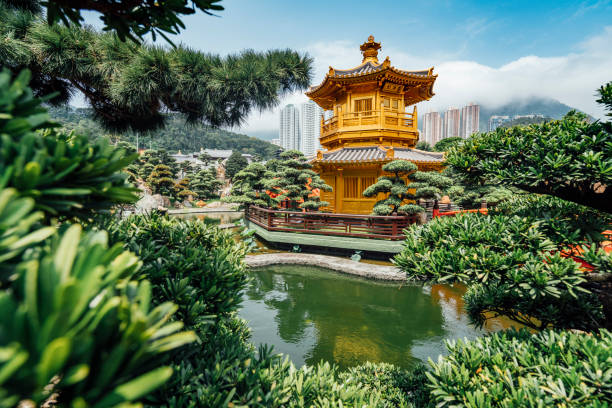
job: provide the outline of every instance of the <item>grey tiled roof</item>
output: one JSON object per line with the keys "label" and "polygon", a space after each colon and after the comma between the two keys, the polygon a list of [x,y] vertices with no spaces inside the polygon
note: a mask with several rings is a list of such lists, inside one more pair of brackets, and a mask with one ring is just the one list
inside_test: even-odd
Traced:
{"label": "grey tiled roof", "polygon": [[342,76],[357,75],[366,74],[377,71],[382,69],[382,65],[377,65],[369,61],[364,64],[352,69],[346,70],[335,70],[334,72],[336,76]]}
{"label": "grey tiled roof", "polygon": [[[342,77],[363,75],[379,71],[383,69],[383,64],[376,64],[370,61],[369,61],[361,65],[352,69],[346,70],[334,70],[334,75],[338,77]],[[424,76],[429,76],[429,70],[415,71],[407,71],[391,68],[399,72],[405,74],[417,75]]]}
{"label": "grey tiled roof", "polygon": [[[321,161],[338,162],[373,161],[385,160],[387,157],[386,151],[376,146],[370,147],[352,147],[344,148],[328,153],[324,152]],[[443,153],[421,151],[421,150],[406,148],[394,148],[394,159],[403,159],[418,162],[443,162]]]}
{"label": "grey tiled roof", "polygon": [[386,153],[378,147],[354,147],[352,148],[344,148],[328,153],[323,153],[323,161],[332,161],[336,162],[341,161],[364,161],[381,160],[386,157]]}
{"label": "grey tiled roof", "polygon": [[434,161],[439,162],[443,161],[443,153],[439,152],[429,152],[415,149],[405,148],[394,148],[394,157],[397,159],[404,159],[414,161],[427,161],[431,162]]}

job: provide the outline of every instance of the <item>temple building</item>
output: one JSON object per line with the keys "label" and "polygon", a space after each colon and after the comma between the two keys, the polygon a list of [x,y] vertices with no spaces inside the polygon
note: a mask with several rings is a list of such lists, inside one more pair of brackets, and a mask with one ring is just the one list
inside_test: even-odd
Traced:
{"label": "temple building", "polygon": [[339,213],[369,214],[378,198],[364,198],[362,192],[383,174],[382,167],[385,163],[398,159],[405,159],[413,162],[423,171],[442,169],[443,154],[423,151],[414,148],[419,138],[416,106],[408,113],[408,107],[433,97],[433,86],[437,76],[433,74],[433,68],[419,71],[405,71],[393,67],[388,57],[380,64],[377,53],[382,46],[371,36],[360,47],[363,57],[362,63],[355,68],[344,70],[330,68],[322,83],[307,90],[306,95],[325,110],[333,112],[333,116],[321,120],[320,143],[324,150],[318,152],[312,163],[316,172],[333,188],[333,192],[321,192],[321,199],[330,203],[329,207],[322,209]]}

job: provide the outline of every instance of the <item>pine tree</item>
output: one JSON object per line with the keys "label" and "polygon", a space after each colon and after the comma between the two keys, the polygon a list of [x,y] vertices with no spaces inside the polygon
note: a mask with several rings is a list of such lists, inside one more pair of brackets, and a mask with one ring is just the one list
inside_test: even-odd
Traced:
{"label": "pine tree", "polygon": [[227,160],[225,166],[225,173],[228,178],[231,179],[240,171],[247,167],[248,163],[247,159],[238,151],[234,151]]}
{"label": "pine tree", "polygon": [[251,111],[257,109],[268,109],[278,104],[282,95],[306,88],[311,81],[312,58],[290,50],[277,50],[262,52],[248,50],[238,54],[222,57],[182,47],[168,48],[122,41],[114,33],[101,33],[88,26],[84,27],[56,25],[49,26],[40,16],[8,9],[0,2],[0,57],[2,64],[16,74],[24,68],[29,68],[35,78],[31,84],[39,96],[57,92],[51,103],[66,103],[74,92],[80,91],[95,111],[95,118],[108,130],[119,133],[127,130],[148,131],[163,127],[167,119],[165,112],[178,112],[190,123],[204,123],[214,126],[239,126]]}
{"label": "pine tree", "polygon": [[226,201],[243,204],[250,204],[265,207],[275,207],[278,203],[278,199],[271,196],[270,194],[276,195],[281,192],[275,187],[276,181],[274,178],[275,174],[260,163],[252,163],[235,175],[229,197],[226,198]]}
{"label": "pine tree", "polygon": [[413,163],[406,160],[395,160],[383,165],[382,170],[388,173],[392,173],[394,176],[383,176],[379,177],[376,183],[368,187],[362,194],[366,197],[374,197],[381,193],[387,194],[387,197],[376,202],[373,209],[373,214],[377,215],[406,214],[413,214],[425,211],[422,207],[415,204],[405,204],[406,200],[415,200],[415,196],[411,191],[404,178],[411,180],[414,174],[417,170],[417,166]]}
{"label": "pine tree", "polygon": [[202,169],[193,175],[189,183],[189,189],[195,193],[195,197],[199,199],[208,199],[218,197],[217,191],[223,183],[216,178],[216,172],[214,168],[210,168],[208,169]]}
{"label": "pine tree", "polygon": [[289,199],[291,209],[300,208],[310,210],[317,210],[321,207],[329,205],[329,202],[321,201],[319,195],[315,190],[332,191],[332,187],[326,184],[317,173],[312,170],[312,166],[302,152],[295,150],[289,150],[280,154],[281,162],[278,167],[276,186],[282,190],[281,199]]}
{"label": "pine tree", "polygon": [[151,188],[154,194],[160,194],[170,196],[173,192],[174,180],[174,176],[169,166],[162,164],[157,164],[153,169],[153,170],[147,179],[147,182]]}

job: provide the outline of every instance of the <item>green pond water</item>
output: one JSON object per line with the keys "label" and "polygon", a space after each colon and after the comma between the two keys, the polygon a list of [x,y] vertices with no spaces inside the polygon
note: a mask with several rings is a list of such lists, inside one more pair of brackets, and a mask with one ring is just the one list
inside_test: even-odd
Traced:
{"label": "green pond water", "polygon": [[249,322],[252,332],[252,339],[255,344],[266,343],[274,346],[275,351],[288,355],[297,366],[315,364],[321,360],[333,362],[344,368],[368,361],[390,363],[407,368],[418,361],[436,360],[439,355],[445,353],[444,338],[473,338],[484,333],[471,327],[463,311],[462,290],[445,285],[434,285],[430,287],[401,285],[361,279],[330,271],[311,267],[283,265],[252,270],[252,281],[245,293],[240,315]]}

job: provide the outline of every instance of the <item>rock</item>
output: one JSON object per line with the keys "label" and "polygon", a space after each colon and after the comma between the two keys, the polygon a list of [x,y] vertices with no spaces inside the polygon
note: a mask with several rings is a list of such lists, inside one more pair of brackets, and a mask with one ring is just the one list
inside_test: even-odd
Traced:
{"label": "rock", "polygon": [[149,212],[154,209],[158,207],[163,206],[164,202],[162,197],[160,194],[150,195],[145,193],[139,201],[135,205],[135,213],[142,213]]}
{"label": "rock", "polygon": [[192,208],[193,206],[191,202],[187,200],[186,200],[182,203],[184,207],[185,208]]}
{"label": "rock", "polygon": [[169,197],[165,196],[161,196],[162,198],[162,206],[166,208],[170,208],[171,206],[171,202]]}

